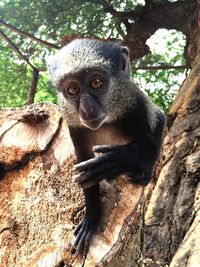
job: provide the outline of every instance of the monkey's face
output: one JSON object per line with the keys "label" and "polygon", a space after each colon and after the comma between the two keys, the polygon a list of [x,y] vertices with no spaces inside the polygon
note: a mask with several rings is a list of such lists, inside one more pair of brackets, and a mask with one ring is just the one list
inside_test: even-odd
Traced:
{"label": "monkey's face", "polygon": [[98,129],[105,121],[107,116],[105,111],[104,111],[101,103],[103,98],[104,98],[108,89],[109,82],[109,78],[108,74],[105,70],[101,70],[96,68],[92,68],[81,71],[77,73],[69,74],[62,80],[59,86],[59,89],[67,102],[74,106],[77,112],[81,124],[93,130]]}
{"label": "monkey's face", "polygon": [[130,64],[129,60],[128,49],[117,43],[104,42],[93,40],[82,39],[84,40],[75,40],[59,50],[56,55],[50,57],[47,61],[50,74],[54,85],[57,87],[61,97],[61,102],[63,102],[64,111],[69,125],[76,127],[85,126],[96,131],[105,121],[108,123],[117,119],[125,113],[133,103],[131,90],[129,90],[130,74]]}

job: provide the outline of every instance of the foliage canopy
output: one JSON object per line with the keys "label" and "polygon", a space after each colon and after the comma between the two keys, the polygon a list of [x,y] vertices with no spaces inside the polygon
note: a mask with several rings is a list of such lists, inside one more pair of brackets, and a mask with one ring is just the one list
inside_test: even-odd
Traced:
{"label": "foliage canopy", "polygon": [[[60,45],[60,40],[65,36],[75,33],[84,36],[95,36],[101,38],[115,38],[123,40],[130,40],[128,29],[128,25],[136,23],[136,15],[142,12],[145,5],[145,1],[127,0],[123,1],[115,0],[110,1],[102,0],[101,1],[93,0],[86,1],[80,0],[76,1],[72,0],[63,1],[33,0],[5,0],[0,6],[0,17],[3,21],[12,25],[39,38]],[[0,107],[11,106],[21,106],[26,104],[27,95],[31,77],[31,70],[29,66],[9,47],[7,43],[3,40],[0,45],[1,52],[0,57],[1,61],[0,66]],[[144,71],[138,70],[133,72],[133,78],[153,99],[159,105],[166,111],[169,109],[172,100],[180,84],[184,77],[184,69],[180,70],[150,70]],[[150,46],[152,53],[133,61],[133,67],[144,66],[177,65],[186,64],[183,55],[185,40],[181,32],[174,31],[170,31],[169,35],[166,30],[164,39],[162,35],[157,34]],[[8,36],[35,67],[40,69],[45,67],[45,56],[54,53],[53,49],[40,44],[11,31],[7,29],[0,24],[1,31]],[[36,94],[35,101],[48,101],[56,103],[56,94],[50,83],[46,72],[40,72],[40,76]],[[171,2],[170,1],[153,1],[158,5]],[[162,51],[160,44],[165,39],[165,47]]]}

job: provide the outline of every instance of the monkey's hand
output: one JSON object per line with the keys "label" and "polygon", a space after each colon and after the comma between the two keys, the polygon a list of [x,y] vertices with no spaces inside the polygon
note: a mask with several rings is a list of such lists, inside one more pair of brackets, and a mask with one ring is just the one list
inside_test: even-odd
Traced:
{"label": "monkey's hand", "polygon": [[117,177],[118,175],[126,173],[132,176],[138,177],[142,176],[145,171],[143,167],[147,164],[142,164],[141,155],[141,151],[140,147],[136,144],[128,144],[124,145],[107,145],[97,146],[93,147],[93,151],[99,153],[103,154],[99,157],[93,158],[75,165],[74,167],[80,174],[73,176],[74,181],[80,184],[81,187],[85,189],[90,187],[104,179],[112,179]]}
{"label": "monkey's hand", "polygon": [[89,247],[92,237],[93,234],[96,230],[96,226],[98,225],[97,221],[95,224],[95,218],[92,218],[92,216],[85,216],[80,223],[79,223],[74,232],[75,238],[74,242],[73,243],[73,247],[75,248],[76,252],[83,256],[86,256],[88,251]]}
{"label": "monkey's hand", "polygon": [[98,229],[99,229],[101,216],[102,212],[101,211],[100,190],[99,185],[94,186],[84,190],[84,191],[86,206],[86,210],[85,215],[81,222],[80,222],[76,228],[74,233],[75,237],[75,242],[74,240],[73,245],[76,251],[76,253],[80,254],[85,258],[87,254],[92,237],[94,232]]}

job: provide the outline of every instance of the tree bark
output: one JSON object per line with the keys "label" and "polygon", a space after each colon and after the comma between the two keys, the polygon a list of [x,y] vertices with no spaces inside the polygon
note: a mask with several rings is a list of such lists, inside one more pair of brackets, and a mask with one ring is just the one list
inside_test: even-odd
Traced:
{"label": "tree bark", "polygon": [[32,77],[29,88],[28,92],[27,103],[29,105],[33,103],[34,103],[35,94],[36,94],[37,87],[39,76],[39,71],[40,70],[34,69],[33,68]]}
{"label": "tree bark", "polygon": [[168,115],[168,132],[164,141],[162,159],[163,159],[162,168],[156,185],[153,192],[145,214],[144,247],[144,251],[143,255],[148,263],[144,266],[164,266],[168,264],[172,267],[185,266],[189,267],[200,266],[200,253],[199,249],[200,243],[200,212],[200,135],[200,33],[197,24],[193,23],[193,27],[190,27],[190,35],[191,41],[189,47],[188,54],[192,68],[175,99]]}
{"label": "tree bark", "polygon": [[[1,164],[0,199],[0,258],[1,266],[43,266],[64,266],[64,262],[70,266],[81,266],[81,258],[73,256],[70,244],[73,234],[74,225],[78,224],[84,213],[84,201],[82,191],[71,179],[73,173],[72,168],[74,163],[73,148],[65,121],[62,118],[57,106],[49,104],[34,104],[23,109],[1,110],[0,115],[0,147],[1,151],[0,160]],[[85,266],[96,266],[97,262],[101,266],[111,260],[125,244],[127,238],[133,242],[140,238],[140,234],[134,235],[138,227],[138,223],[144,197],[143,190],[140,186],[133,186],[125,177],[121,177],[112,184],[103,181],[101,191],[101,196],[105,211],[102,221],[102,230],[95,236],[86,261]],[[117,263],[125,262],[125,256],[114,259],[113,267]],[[127,251],[131,251],[130,244],[127,244]]]}

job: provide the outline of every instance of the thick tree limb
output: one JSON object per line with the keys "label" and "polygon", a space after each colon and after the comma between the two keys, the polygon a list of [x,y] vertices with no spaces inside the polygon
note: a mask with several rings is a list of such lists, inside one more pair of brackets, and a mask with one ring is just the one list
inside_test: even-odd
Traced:
{"label": "thick tree limb", "polygon": [[161,28],[170,29],[174,29],[182,32],[187,35],[189,35],[187,24],[188,18],[194,11],[197,5],[196,0],[190,0],[192,1],[185,0],[187,1],[167,2],[158,4],[154,4],[153,8],[148,10],[143,10],[145,11],[138,15],[137,21],[133,23],[129,23],[127,29],[127,39],[128,39],[134,36],[134,40],[145,42],[155,31]]}
{"label": "thick tree limb", "polygon": [[39,77],[39,70],[35,69],[33,69],[32,77],[30,85],[28,94],[27,103],[29,105],[33,103],[34,103],[35,94],[36,94],[37,85]]}
{"label": "thick tree limb", "polygon": [[[89,1],[97,4],[101,4],[105,12],[109,13],[114,17],[118,19],[121,23],[125,25],[127,34],[124,38],[125,43],[129,46],[131,59],[139,58],[149,53],[148,45],[145,45],[147,39],[152,35],[159,29],[164,28],[169,30],[174,29],[182,32],[189,37],[189,29],[187,26],[188,19],[193,13],[196,8],[198,4],[196,0],[188,0],[172,2],[164,1],[156,3],[150,0],[146,1],[145,6],[142,6],[138,9],[124,12],[115,10],[113,6],[109,2],[105,0],[98,1],[94,0],[89,0]],[[138,49],[134,49],[137,45]],[[119,22],[119,27],[121,27],[120,24]],[[141,47],[141,49],[138,48]]]}

